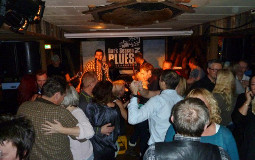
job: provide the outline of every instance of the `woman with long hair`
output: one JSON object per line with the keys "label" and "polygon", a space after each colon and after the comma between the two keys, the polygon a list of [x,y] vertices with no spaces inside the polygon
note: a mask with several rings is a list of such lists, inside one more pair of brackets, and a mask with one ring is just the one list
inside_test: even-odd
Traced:
{"label": "woman with long hair", "polygon": [[182,76],[180,76],[180,80],[179,83],[176,88],[177,93],[181,96],[184,97],[186,93],[187,89],[187,80]]}
{"label": "woman with long hair", "polygon": [[[208,126],[203,133],[200,141],[204,143],[208,143],[216,145],[221,147],[228,153],[232,160],[238,160],[239,158],[236,143],[234,138],[231,132],[225,127],[221,125],[219,125],[221,121],[220,112],[220,110],[217,104],[217,102],[213,96],[209,91],[205,89],[198,88],[190,91],[190,93],[186,96],[189,97],[198,98],[202,100],[205,103],[209,110],[210,118],[210,122]],[[173,139],[175,134],[175,129],[174,131],[173,125],[170,125],[165,138],[165,142],[169,142],[174,140]]]}
{"label": "woman with long hair", "polygon": [[85,113],[93,127],[95,127],[102,126],[106,124],[111,123],[111,125],[115,127],[113,131],[108,135],[96,135],[91,139],[90,139],[92,143],[94,152],[94,159],[97,160],[111,160],[115,159],[115,152],[117,149],[116,142],[119,135],[120,130],[120,126],[119,122],[120,114],[116,105],[113,101],[115,98],[113,95],[112,90],[113,86],[111,82],[107,81],[101,81],[96,84],[96,85],[92,91],[93,95],[92,103],[89,103],[85,110]]}
{"label": "woman with long hair", "polygon": [[215,86],[212,92],[214,96],[218,103],[219,108],[221,109],[221,113],[222,121],[220,124],[226,126],[230,124],[230,122],[232,122],[231,118],[231,114],[233,110],[233,107],[235,88],[235,78],[233,74],[230,70],[224,69],[217,71],[217,77]]}

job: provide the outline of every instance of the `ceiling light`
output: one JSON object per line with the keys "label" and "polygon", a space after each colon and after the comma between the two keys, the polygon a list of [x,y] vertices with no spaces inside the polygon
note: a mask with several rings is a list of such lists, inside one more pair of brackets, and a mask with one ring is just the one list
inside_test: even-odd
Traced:
{"label": "ceiling light", "polygon": [[188,36],[193,34],[193,31],[191,30],[187,31],[161,31],[145,32],[140,31],[142,32],[100,32],[82,33],[65,33],[64,36],[66,38],[105,38],[122,37],[159,37],[176,36]]}
{"label": "ceiling light", "polygon": [[105,28],[99,29],[95,29],[97,28],[90,29],[90,31],[125,31],[129,30],[130,31],[134,31],[138,30],[139,31],[144,30],[142,31],[149,30],[147,31],[155,30],[159,31],[160,29],[160,31],[164,30],[168,31],[166,30],[172,30],[172,29],[171,27],[165,28],[135,28],[123,27],[125,28],[108,29],[110,28],[106,29],[108,28],[103,29]]}
{"label": "ceiling light", "polygon": [[192,13],[196,12],[189,6],[181,5],[177,3],[163,0],[140,0],[142,1],[128,0],[124,1],[122,0],[118,0],[118,2],[104,6],[106,7],[89,5],[88,7],[89,9],[82,12],[84,14],[89,14],[93,16],[95,22],[104,22],[104,23],[120,25],[125,26],[142,26],[149,25],[155,23],[160,23],[166,21],[179,15],[185,12]]}

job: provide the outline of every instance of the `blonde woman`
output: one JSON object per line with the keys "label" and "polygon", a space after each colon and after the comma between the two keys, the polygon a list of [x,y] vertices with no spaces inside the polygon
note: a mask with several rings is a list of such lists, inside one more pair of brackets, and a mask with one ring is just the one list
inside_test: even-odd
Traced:
{"label": "blonde woman", "polygon": [[[199,98],[200,99],[205,103],[209,110],[210,117],[210,121],[209,125],[205,131],[203,133],[200,141],[206,143],[208,143],[216,145],[221,147],[228,153],[232,160],[238,160],[239,158],[236,143],[232,133],[225,127],[218,124],[221,122],[220,111],[219,106],[218,108],[217,102],[213,96],[208,90],[199,88],[191,90],[187,97]],[[173,140],[175,133],[173,126],[174,125],[171,125],[168,130],[165,138],[165,142],[169,142]]]}
{"label": "blonde woman", "polygon": [[187,88],[187,81],[184,77],[180,76],[180,80],[175,90],[176,90],[179,95],[183,97],[185,96],[185,92],[187,94],[186,92]]}
{"label": "blonde woman", "polygon": [[215,86],[212,92],[214,96],[218,103],[219,108],[221,109],[221,113],[222,121],[220,124],[226,126],[230,124],[230,122],[232,122],[231,118],[231,114],[233,110],[233,108],[232,106],[234,101],[235,85],[235,79],[233,74],[230,70],[224,69],[217,72],[217,78]]}
{"label": "blonde woman", "polygon": [[121,98],[124,96],[125,92],[125,86],[126,82],[123,80],[116,80],[118,81],[113,81],[113,86],[112,91],[115,98],[114,102],[116,103],[119,108],[121,116],[120,117],[120,135],[122,135],[126,134],[126,126],[125,122],[127,119],[128,114],[126,108],[129,102],[129,100],[126,102],[124,104]]}

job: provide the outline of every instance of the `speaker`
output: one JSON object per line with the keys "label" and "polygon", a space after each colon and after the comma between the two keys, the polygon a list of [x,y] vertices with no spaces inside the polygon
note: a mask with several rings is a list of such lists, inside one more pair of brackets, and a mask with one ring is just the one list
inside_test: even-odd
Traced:
{"label": "speaker", "polygon": [[41,68],[40,55],[40,46],[39,42],[4,42],[0,43],[0,52],[1,50],[0,59],[0,77],[20,77],[24,75],[25,74],[29,74],[34,73],[39,69]]}
{"label": "speaker", "polygon": [[35,73],[35,72],[41,68],[40,55],[39,48],[40,50],[40,44],[37,42],[26,42],[22,43],[17,43],[17,48],[22,50],[21,51],[21,52],[18,51],[17,53],[19,61],[20,68],[21,70],[19,71],[22,75],[27,74]]}
{"label": "speaker", "polygon": [[17,89],[18,85],[17,85],[20,81],[21,77],[26,74],[31,74],[35,73],[39,69],[41,69],[40,56],[40,47],[38,42],[0,42],[0,81],[2,84],[2,88],[0,92],[0,113],[10,113],[15,114],[18,108],[17,95]]}

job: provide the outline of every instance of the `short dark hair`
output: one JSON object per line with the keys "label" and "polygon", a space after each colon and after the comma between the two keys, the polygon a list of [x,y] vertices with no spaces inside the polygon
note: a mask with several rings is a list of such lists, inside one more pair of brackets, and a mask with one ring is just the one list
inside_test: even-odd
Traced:
{"label": "short dark hair", "polygon": [[141,71],[141,69],[145,70],[147,73],[150,69],[151,73],[154,69],[153,65],[149,63],[145,63],[141,65],[140,67],[140,71]]}
{"label": "short dark hair", "polygon": [[48,73],[44,70],[37,70],[36,73],[36,77],[37,75],[40,76],[44,74],[48,75],[46,74]]}
{"label": "short dark hair", "polygon": [[101,52],[104,57],[104,51],[101,49],[97,49],[94,54],[95,56],[96,54],[96,52]]}
{"label": "short dark hair", "polygon": [[33,127],[31,121],[21,116],[2,115],[1,117],[0,115],[0,145],[4,145],[4,141],[11,142],[13,146],[17,147],[17,153],[16,157],[19,157],[19,159],[29,159],[29,155],[33,145],[35,138],[35,132]]}
{"label": "short dark hair", "polygon": [[106,105],[108,103],[113,101],[114,99],[114,97],[112,91],[113,86],[111,82],[107,81],[101,81],[99,82],[95,85],[95,86],[92,91],[93,97],[93,102]]}
{"label": "short dark hair", "polygon": [[209,113],[208,109],[203,101],[197,98],[187,98],[183,100],[174,105],[173,110],[172,108],[173,124],[175,129],[177,133],[182,134],[180,135],[195,137],[200,137],[204,131],[204,127],[208,124],[209,120]]}
{"label": "short dark hair", "polygon": [[210,68],[213,63],[217,63],[222,65],[222,61],[218,59],[211,59],[213,60],[208,60],[207,63],[207,68]]}
{"label": "short dark hair", "polygon": [[179,83],[180,79],[180,76],[173,70],[166,70],[162,71],[162,72],[160,77],[162,78],[160,80],[165,82],[167,89],[175,89]]}
{"label": "short dark hair", "polygon": [[63,77],[59,76],[52,76],[52,77],[47,79],[46,83],[43,85],[42,90],[42,95],[44,95],[48,97],[52,97],[55,93],[60,92],[61,94],[62,95],[66,93],[67,82],[66,81]]}

